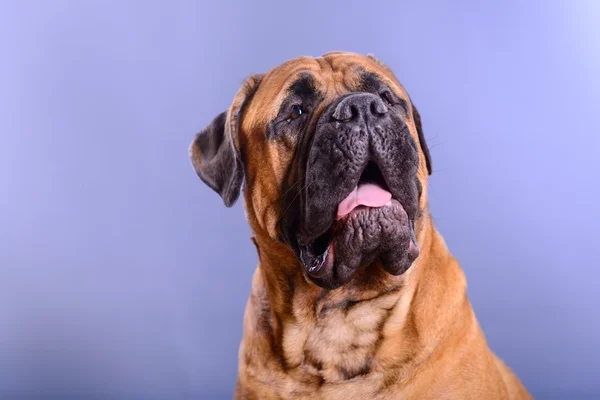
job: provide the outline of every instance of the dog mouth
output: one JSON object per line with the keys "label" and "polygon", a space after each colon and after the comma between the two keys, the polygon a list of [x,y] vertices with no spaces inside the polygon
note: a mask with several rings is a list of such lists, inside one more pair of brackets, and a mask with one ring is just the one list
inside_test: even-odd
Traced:
{"label": "dog mouth", "polygon": [[[307,244],[299,246],[299,258],[308,276],[318,280],[331,275],[337,263],[338,275],[346,275],[353,274],[357,268],[373,261],[380,255],[385,262],[386,255],[390,252],[390,243],[380,243],[386,239],[390,239],[389,230],[405,230],[409,237],[408,256],[412,261],[418,254],[414,229],[414,221],[409,221],[402,205],[392,194],[384,176],[376,163],[369,161],[360,176],[356,185],[338,205],[335,217],[326,231]],[[384,268],[395,275],[399,272],[397,268],[384,262]],[[348,253],[353,253],[353,257],[348,257]]]}

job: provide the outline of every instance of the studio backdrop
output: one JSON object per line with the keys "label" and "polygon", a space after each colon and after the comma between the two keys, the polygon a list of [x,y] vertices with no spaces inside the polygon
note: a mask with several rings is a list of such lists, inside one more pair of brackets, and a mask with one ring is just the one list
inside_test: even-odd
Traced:
{"label": "studio backdrop", "polygon": [[244,79],[300,55],[317,56],[334,49],[374,54],[392,68],[420,110],[435,169],[430,180],[430,204],[434,222],[466,272],[469,297],[491,347],[514,370],[537,399],[600,398],[599,236],[600,160],[600,3],[593,1],[464,1],[460,2],[258,1],[54,1],[4,1],[0,12],[0,398],[155,399],[228,399],[233,395],[243,313],[257,259],[240,202],[231,209],[196,177],[188,157],[188,146],[196,133],[227,107]]}

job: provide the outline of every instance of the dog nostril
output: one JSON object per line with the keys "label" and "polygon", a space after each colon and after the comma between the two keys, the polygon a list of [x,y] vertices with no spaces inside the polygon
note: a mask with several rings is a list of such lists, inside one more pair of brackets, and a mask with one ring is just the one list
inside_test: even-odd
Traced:
{"label": "dog nostril", "polygon": [[343,104],[337,108],[332,116],[336,121],[342,122],[346,122],[351,120],[355,118],[358,114],[358,108],[353,104],[347,105],[349,104]]}
{"label": "dog nostril", "polygon": [[382,117],[387,114],[389,110],[386,104],[379,98],[369,93],[362,93],[358,94],[354,94],[344,98],[336,107],[334,113],[331,115],[332,119],[338,122],[349,122],[363,119],[372,116],[376,118]]}
{"label": "dog nostril", "polygon": [[387,106],[381,101],[376,100],[371,102],[370,109],[371,113],[376,116],[380,116],[385,114],[389,111],[388,110]]}

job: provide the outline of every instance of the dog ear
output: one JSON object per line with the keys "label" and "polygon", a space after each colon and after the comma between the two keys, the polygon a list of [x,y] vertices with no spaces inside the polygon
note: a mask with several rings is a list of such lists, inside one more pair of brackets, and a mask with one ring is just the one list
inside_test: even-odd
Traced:
{"label": "dog ear", "polygon": [[230,133],[226,128],[227,112],[222,112],[208,126],[198,133],[189,150],[192,163],[200,179],[221,196],[226,206],[230,207],[237,201],[243,180],[243,169],[238,158],[232,142]]}
{"label": "dog ear", "polygon": [[412,105],[413,118],[418,135],[419,143],[425,157],[426,164],[429,176],[432,174],[432,165],[430,153],[426,142],[424,136],[420,114],[414,105]]}
{"label": "dog ear", "polygon": [[239,121],[245,107],[256,90],[260,81],[260,76],[254,75],[248,78],[237,93],[232,104],[228,110],[215,117],[211,123],[197,134],[189,148],[189,153],[192,164],[201,180],[221,196],[226,207],[232,207],[238,199],[244,178],[244,169],[240,155],[238,138],[239,132]]}

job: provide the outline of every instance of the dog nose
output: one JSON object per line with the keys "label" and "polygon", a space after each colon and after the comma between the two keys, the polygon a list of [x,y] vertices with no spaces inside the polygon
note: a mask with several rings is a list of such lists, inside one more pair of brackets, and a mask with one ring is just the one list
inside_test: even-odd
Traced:
{"label": "dog nose", "polygon": [[380,97],[371,93],[355,93],[344,97],[336,107],[331,117],[336,121],[340,122],[361,121],[365,122],[368,120],[372,121],[381,118],[387,114],[388,109]]}

